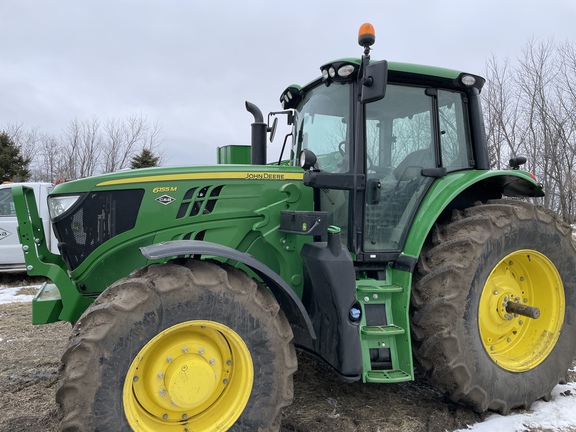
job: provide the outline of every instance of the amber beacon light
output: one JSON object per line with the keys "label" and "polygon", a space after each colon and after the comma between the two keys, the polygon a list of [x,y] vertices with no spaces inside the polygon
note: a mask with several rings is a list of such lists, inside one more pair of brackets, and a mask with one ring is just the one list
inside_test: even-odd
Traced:
{"label": "amber beacon light", "polygon": [[367,47],[372,46],[375,42],[375,31],[373,25],[369,23],[361,24],[358,35],[358,42],[360,46]]}

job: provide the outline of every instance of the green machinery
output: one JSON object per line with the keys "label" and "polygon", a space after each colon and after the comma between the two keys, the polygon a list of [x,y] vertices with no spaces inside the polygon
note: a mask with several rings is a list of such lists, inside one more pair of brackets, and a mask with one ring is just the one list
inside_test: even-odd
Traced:
{"label": "green machinery", "polygon": [[146,431],[279,430],[282,409],[292,401],[292,377],[297,367],[296,349],[309,353],[346,381],[393,383],[414,379],[414,362],[438,389],[477,411],[495,410],[504,413],[550,396],[551,388],[564,379],[575,353],[576,255],[570,228],[550,212],[523,200],[545,194],[534,176],[519,168],[526,159],[516,156],[505,171],[491,171],[479,97],[485,79],[478,76],[441,68],[370,60],[370,46],[375,42],[372,26],[364,25],[359,34],[363,57],[337,60],[321,66],[321,76],[303,87],[291,85],[281,94],[282,112],[272,113],[269,119],[285,115],[292,131],[283,142],[290,152],[267,164],[266,141],[275,128],[252,103],[245,106],[254,117],[251,146],[220,147],[218,166],[155,168],[117,172],[59,184],[50,195],[51,222],[59,242],[60,256],[49,252],[32,190],[20,186],[13,191],[28,273],[49,278],[33,302],[33,323],[68,321],[74,324],[56,397],[63,411],[63,430]]}

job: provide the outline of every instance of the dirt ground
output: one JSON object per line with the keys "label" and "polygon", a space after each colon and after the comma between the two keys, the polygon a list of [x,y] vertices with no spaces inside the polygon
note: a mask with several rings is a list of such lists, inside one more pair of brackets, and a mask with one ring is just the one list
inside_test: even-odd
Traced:
{"label": "dirt ground", "polygon": [[[283,417],[282,432],[325,432],[452,431],[483,420],[479,415],[447,400],[419,377],[413,382],[390,385],[364,384],[359,383],[347,384],[340,381],[311,360],[299,355],[299,369],[295,376],[295,395],[293,404],[285,410]],[[31,326],[31,303],[11,303],[0,306],[0,405],[2,412],[0,419],[0,432],[31,431],[58,431],[58,408],[54,400],[60,357],[66,344],[71,327],[67,322],[40,326]]]}

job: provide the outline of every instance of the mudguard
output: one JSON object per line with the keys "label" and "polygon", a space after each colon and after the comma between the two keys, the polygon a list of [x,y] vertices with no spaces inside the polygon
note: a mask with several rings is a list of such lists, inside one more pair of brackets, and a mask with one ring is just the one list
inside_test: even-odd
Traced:
{"label": "mudguard", "polygon": [[193,240],[176,240],[147,246],[140,248],[141,253],[149,260],[157,260],[174,256],[191,255],[201,256],[206,255],[234,260],[243,264],[255,272],[269,288],[287,317],[290,323],[308,330],[311,338],[316,339],[313,325],[305,308],[301,301],[289,285],[277,274],[273,270],[250,255],[222,245],[209,242]]}

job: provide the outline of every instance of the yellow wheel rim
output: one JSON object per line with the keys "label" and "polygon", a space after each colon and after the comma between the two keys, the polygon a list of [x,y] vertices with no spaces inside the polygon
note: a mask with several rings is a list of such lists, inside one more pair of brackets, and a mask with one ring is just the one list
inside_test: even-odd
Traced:
{"label": "yellow wheel rim", "polygon": [[[540,364],[551,352],[559,338],[564,317],[565,307],[564,288],[559,274],[553,263],[544,255],[536,251],[526,249],[517,251],[507,256],[498,263],[488,277],[480,299],[478,315],[479,330],[484,348],[493,361],[504,369],[514,372],[521,372],[529,370]],[[539,309],[540,316],[535,319],[525,316],[508,312],[506,308],[508,302],[514,302]]]}
{"label": "yellow wheel rim", "polygon": [[226,430],[234,424],[246,406],[252,389],[254,374],[252,360],[248,348],[240,336],[227,326],[211,321],[188,321],[171,327],[158,334],[144,346],[133,361],[126,376],[123,389],[123,403],[126,417],[133,430],[151,432],[160,431],[201,431]]}

